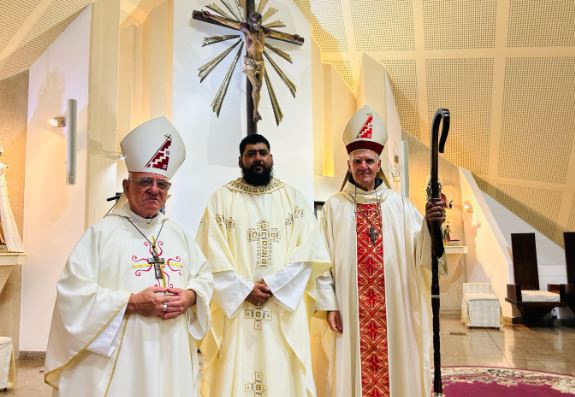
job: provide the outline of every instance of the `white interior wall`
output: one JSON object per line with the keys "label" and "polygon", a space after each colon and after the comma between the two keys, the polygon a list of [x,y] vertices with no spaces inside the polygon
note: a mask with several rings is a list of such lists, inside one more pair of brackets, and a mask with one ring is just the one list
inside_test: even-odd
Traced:
{"label": "white interior wall", "polygon": [[511,283],[513,271],[509,245],[507,243],[490,208],[485,200],[482,192],[477,185],[471,173],[467,170],[460,168],[461,197],[464,208],[463,217],[465,240],[469,248],[469,252],[466,258],[466,282],[490,282],[494,292],[498,297],[502,308],[503,316],[512,317],[511,305],[505,302],[507,284]]}
{"label": "white interior wall", "polygon": [[314,176],[315,194],[314,201],[325,201],[332,195],[338,192],[347,170],[347,153],[342,138],[345,127],[357,109],[356,98],[339,76],[331,65],[319,63],[317,66],[319,70],[318,74],[322,80],[321,90],[314,90],[314,106],[321,106],[322,112],[322,130],[315,130],[314,134],[320,137],[321,147],[315,151],[316,155],[321,154],[322,158],[322,172]]}
{"label": "white interior wall", "polygon": [[[225,49],[231,42],[226,42],[204,47],[200,45],[206,35],[231,34],[231,30],[191,19],[193,10],[199,10],[210,1],[196,1],[174,0],[173,5],[173,123],[182,135],[187,148],[187,159],[173,181],[172,196],[168,204],[168,213],[177,213],[179,222],[194,234],[211,191],[241,175],[238,165],[238,144],[245,134],[245,78],[241,72],[241,58],[236,67],[219,118],[211,110],[210,104],[233,56],[231,53],[201,84],[197,75],[197,68]],[[294,64],[273,57],[298,88],[295,100],[270,66],[268,71],[284,115],[283,123],[276,127],[267,91],[263,88],[260,109],[263,119],[258,125],[258,130],[268,138],[274,158],[274,174],[280,179],[299,188],[312,204],[313,197],[312,77],[310,31],[308,22],[291,1],[281,0],[272,5],[280,10],[275,16],[288,26],[283,31],[297,33],[307,40],[302,47],[276,42],[272,44],[290,52]]]}
{"label": "white interior wall", "polygon": [[[23,281],[20,348],[25,351],[43,351],[46,347],[50,323],[55,297],[55,284],[69,253],[84,231],[84,214],[86,210],[86,178],[87,116],[91,16],[91,7],[87,7],[68,27],[30,68],[29,81],[28,124],[26,150],[26,172],[24,214],[24,241],[27,257],[23,270]],[[67,98],[76,99],[78,112],[77,158],[77,184],[67,185],[65,176],[66,142],[64,130],[50,127],[47,120],[52,117],[65,114]]]}
{"label": "white interior wall", "polygon": [[[135,127],[152,118],[164,116],[170,119],[172,111],[172,2],[166,1],[152,9],[141,25],[131,24],[123,27],[120,33],[118,108],[118,121],[116,150],[120,152],[120,142]],[[122,180],[126,178],[127,170],[124,161],[118,161],[116,187],[117,191],[122,191]]]}

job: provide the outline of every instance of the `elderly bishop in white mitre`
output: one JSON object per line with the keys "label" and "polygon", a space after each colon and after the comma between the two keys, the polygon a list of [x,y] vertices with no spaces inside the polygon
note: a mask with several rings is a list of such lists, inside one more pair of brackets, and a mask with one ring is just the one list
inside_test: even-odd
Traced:
{"label": "elderly bishop in white mitre", "polygon": [[331,375],[332,396],[337,397],[426,397],[430,395],[431,311],[430,304],[430,266],[431,260],[430,237],[426,222],[445,220],[442,205],[430,199],[426,206],[426,219],[422,217],[411,202],[398,193],[386,188],[382,179],[380,154],[388,137],[383,120],[373,109],[365,106],[355,114],[346,127],[343,138],[348,154],[348,179],[340,192],[330,197],[323,207],[322,230],[333,264],[332,271],[317,279],[317,310],[326,310],[329,327],[335,332],[335,353],[331,358]]}
{"label": "elderly bishop in white mitre", "polygon": [[209,305],[212,293],[212,277],[205,259],[192,238],[177,224],[161,212],[167,199],[172,177],[185,159],[185,148],[181,137],[169,121],[162,117],[148,121],[130,132],[121,143],[130,176],[122,183],[128,201],[88,229],[74,248],[57,284],[57,295],[47,352],[45,381],[56,390],[57,396],[125,396],[152,397],[197,396],[198,364],[195,341],[203,337],[210,324]]}

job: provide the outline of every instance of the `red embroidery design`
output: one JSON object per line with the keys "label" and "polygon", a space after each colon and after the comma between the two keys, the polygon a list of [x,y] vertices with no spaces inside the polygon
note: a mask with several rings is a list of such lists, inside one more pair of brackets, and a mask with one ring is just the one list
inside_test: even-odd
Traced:
{"label": "red embroidery design", "polygon": [[146,165],[146,167],[167,170],[169,162],[170,148],[172,142],[171,135],[166,135],[166,139],[162,145],[158,150],[152,157]]}
{"label": "red embroidery design", "polygon": [[371,139],[372,137],[372,128],[373,114],[369,113],[368,112],[368,116],[362,127],[358,133],[356,137],[357,138]]}
{"label": "red embroidery design", "polygon": [[[359,209],[367,216],[356,216],[358,277],[359,315],[361,367],[362,397],[379,397],[390,396],[386,310],[385,299],[385,285],[383,255],[383,238],[379,232],[375,245],[372,245],[368,232],[372,226],[378,231],[382,230],[381,218],[377,216],[377,204],[358,204]],[[366,217],[373,221],[373,225],[367,222]]]}
{"label": "red embroidery design", "polygon": [[[182,270],[181,257],[177,255],[176,257],[167,259],[165,263],[161,265],[163,275],[166,281],[166,286],[173,288],[174,286],[170,279],[170,275],[168,272],[182,276]],[[131,259],[136,264],[131,266],[135,269],[134,273],[138,278],[144,273],[150,272],[155,265],[148,263],[148,258],[140,258],[136,255],[133,255]],[[163,247],[164,243],[161,240],[156,243],[159,250],[158,257],[161,257],[163,253]],[[148,250],[150,257],[153,257],[153,251],[149,242],[145,240],[144,245]],[[159,280],[155,279],[154,286],[161,286]]]}

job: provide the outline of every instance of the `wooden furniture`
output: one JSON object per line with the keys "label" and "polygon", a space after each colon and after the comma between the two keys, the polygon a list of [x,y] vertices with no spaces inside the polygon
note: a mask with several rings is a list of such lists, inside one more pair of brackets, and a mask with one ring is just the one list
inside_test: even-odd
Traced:
{"label": "wooden furniture", "polygon": [[536,246],[534,233],[511,233],[512,246],[513,266],[515,284],[508,284],[506,301],[512,304],[515,312],[520,312],[520,317],[513,317],[513,323],[534,323],[550,312],[555,307],[560,306],[564,306],[559,293],[541,290],[539,288],[538,268]]}
{"label": "wooden furniture", "polygon": [[561,300],[566,303],[573,312],[575,312],[575,232],[564,232],[564,243],[566,264],[567,282],[566,284],[549,284],[548,288],[549,290],[560,294]]}

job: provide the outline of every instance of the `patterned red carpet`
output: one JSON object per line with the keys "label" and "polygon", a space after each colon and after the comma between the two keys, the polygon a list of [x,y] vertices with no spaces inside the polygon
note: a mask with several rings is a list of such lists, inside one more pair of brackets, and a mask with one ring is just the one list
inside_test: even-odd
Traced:
{"label": "patterned red carpet", "polygon": [[488,397],[492,396],[503,397],[560,397],[575,396],[575,377],[571,376],[536,371],[507,368],[481,367],[443,367],[442,371],[443,389],[445,397]]}

